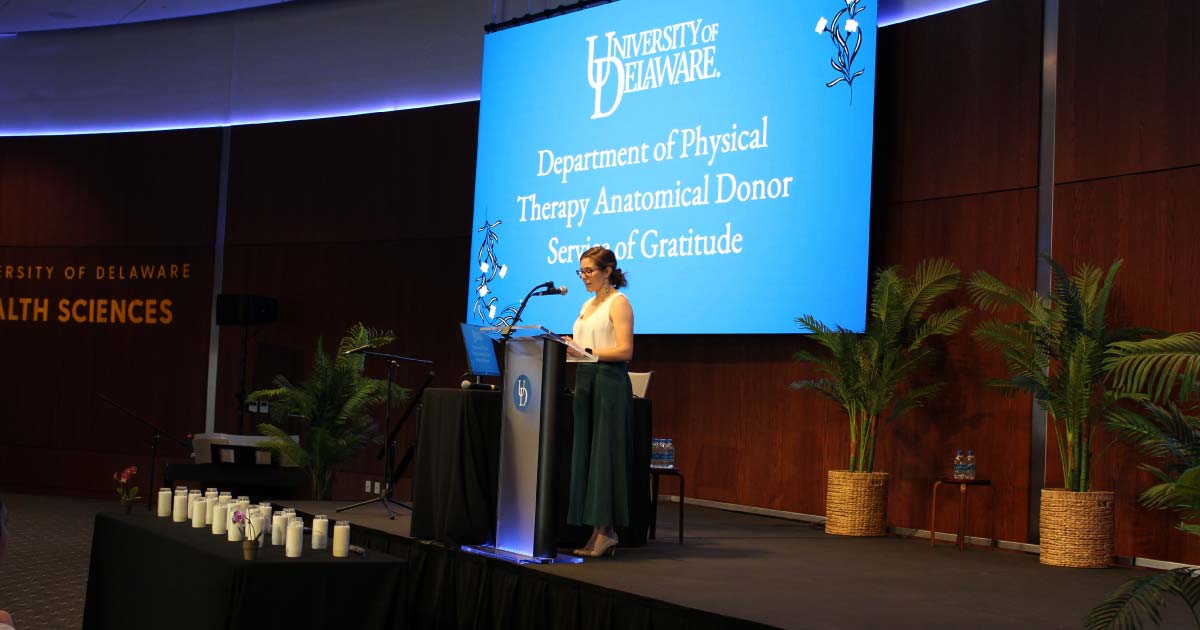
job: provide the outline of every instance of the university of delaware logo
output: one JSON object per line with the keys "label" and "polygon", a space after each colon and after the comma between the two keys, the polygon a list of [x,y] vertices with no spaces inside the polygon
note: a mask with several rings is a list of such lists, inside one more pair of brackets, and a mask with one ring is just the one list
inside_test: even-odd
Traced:
{"label": "university of delaware logo", "polygon": [[597,35],[587,37],[588,53],[587,79],[589,85],[595,92],[594,109],[590,119],[604,118],[613,114],[627,94],[720,77],[720,72],[716,68],[716,41],[719,23],[704,23],[702,18],[692,20],[622,35],[610,30],[604,34],[603,55],[597,56]]}
{"label": "university of delaware logo", "polygon": [[531,402],[532,392],[532,385],[528,376],[520,374],[514,383],[513,396],[513,401],[516,407],[520,411],[525,411]]}

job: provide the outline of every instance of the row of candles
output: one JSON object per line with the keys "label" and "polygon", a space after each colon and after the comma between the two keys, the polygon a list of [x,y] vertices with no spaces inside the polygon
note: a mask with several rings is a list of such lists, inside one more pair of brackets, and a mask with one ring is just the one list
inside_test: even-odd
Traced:
{"label": "row of candles", "polygon": [[[270,545],[284,546],[286,557],[293,558],[302,556],[304,524],[303,518],[296,516],[294,508],[287,508],[275,513],[271,503],[264,502],[252,507],[248,497],[243,496],[234,499],[229,492],[220,492],[215,488],[208,488],[202,495],[200,490],[179,486],[173,492],[168,488],[161,488],[158,494],[157,517],[171,517],[174,522],[182,523],[189,522],[194,529],[210,527],[212,535],[225,535],[228,541],[257,540],[260,547],[265,546],[268,537],[266,528],[269,522]],[[349,555],[349,522],[337,521],[333,527],[332,556],[341,558]],[[316,550],[329,548],[329,519],[324,515],[317,515],[312,522],[311,548]],[[239,519],[234,516],[239,513],[243,516]]]}

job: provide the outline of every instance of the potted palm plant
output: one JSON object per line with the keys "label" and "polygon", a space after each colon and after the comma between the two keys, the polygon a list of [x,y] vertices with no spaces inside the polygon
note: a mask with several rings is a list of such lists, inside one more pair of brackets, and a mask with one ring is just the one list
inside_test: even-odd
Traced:
{"label": "potted palm plant", "polygon": [[1047,256],[1052,271],[1053,291],[1047,298],[1029,289],[1015,289],[983,271],[975,273],[967,285],[969,295],[981,309],[994,313],[1015,309],[1021,316],[1016,322],[993,319],[980,323],[973,334],[983,345],[999,352],[1010,376],[988,383],[1010,394],[1020,391],[1029,392],[1046,412],[1054,430],[1064,479],[1063,488],[1043,488],[1040,514],[1041,562],[1048,565],[1079,567],[1105,567],[1113,557],[1113,492],[1091,490],[1091,465],[1096,428],[1119,398],[1106,387],[1105,351],[1115,342],[1138,339],[1146,332],[1142,329],[1109,327],[1107,320],[1107,306],[1122,261],[1116,260],[1105,273],[1100,268],[1082,263],[1072,276]]}
{"label": "potted palm plant", "polygon": [[[1158,483],[1141,494],[1140,501],[1146,508],[1173,509],[1182,515],[1179,529],[1200,536],[1200,452],[1200,394],[1200,333],[1191,332],[1158,339],[1115,343],[1106,353],[1105,366],[1110,372],[1113,387],[1124,396],[1141,400],[1141,409],[1116,407],[1109,413],[1108,426],[1121,438],[1135,446],[1142,453],[1163,463],[1161,467],[1147,464],[1140,467],[1156,476]],[[1087,630],[1100,630],[1141,627],[1143,618],[1158,624],[1167,596],[1178,596],[1190,610],[1196,626],[1200,629],[1200,569],[1187,567],[1130,579],[1090,612],[1084,621]]]}
{"label": "potted palm plant", "polygon": [[848,415],[850,437],[847,469],[828,472],[826,532],[844,535],[873,536],[886,534],[887,473],[874,471],[876,439],[880,423],[891,420],[920,405],[940,389],[941,383],[910,387],[907,382],[936,352],[926,343],[935,337],[957,333],[969,309],[961,307],[934,310],[934,301],[959,286],[961,272],[946,259],[929,259],[919,264],[911,278],[904,275],[899,265],[880,270],[872,287],[866,327],[863,333],[828,326],[809,314],[795,320],[824,351],[819,352],[799,351],[795,359],[814,366],[820,377],[792,382],[792,389],[812,389],[839,404]]}
{"label": "potted palm plant", "polygon": [[[379,347],[393,341],[392,331],[375,331],[359,323],[347,330],[335,355],[326,355],[320,337],[317,342],[312,373],[297,385],[281,375],[274,377],[275,388],[256,391],[250,394],[249,400],[269,400],[272,423],[261,423],[258,430],[268,439],[261,444],[302,467],[310,474],[313,496],[318,500],[329,500],[337,465],[352,458],[362,447],[378,438],[375,422],[371,415],[372,410],[386,401],[388,388],[393,387],[391,398],[393,405],[407,396],[407,392],[384,381],[363,375],[363,354],[346,354],[346,351],[364,346]],[[282,426],[286,418],[295,418],[301,425],[301,439],[299,443],[293,440]]]}

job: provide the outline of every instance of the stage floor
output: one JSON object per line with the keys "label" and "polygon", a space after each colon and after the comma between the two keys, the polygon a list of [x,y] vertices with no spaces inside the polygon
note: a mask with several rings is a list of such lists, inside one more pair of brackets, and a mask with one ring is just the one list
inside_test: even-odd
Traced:
{"label": "stage floor", "polygon": [[[615,556],[579,564],[527,565],[528,569],[690,608],[784,628],[919,628],[942,627],[997,628],[1080,628],[1084,614],[1125,580],[1146,573],[1136,569],[1081,570],[1042,566],[1034,554],[977,548],[961,551],[944,541],[931,549],[927,540],[899,538],[849,538],[829,535],[808,523],[688,506],[684,545],[677,544],[675,516],[678,504],[664,502],[659,506],[657,539],[640,548],[619,548]],[[403,508],[394,522],[387,518],[381,505],[366,506],[335,516],[335,510],[346,502],[281,502],[300,511],[348,520],[355,525],[402,537],[409,535],[409,515]],[[1162,628],[1177,627],[1189,618],[1181,603],[1171,601]]]}

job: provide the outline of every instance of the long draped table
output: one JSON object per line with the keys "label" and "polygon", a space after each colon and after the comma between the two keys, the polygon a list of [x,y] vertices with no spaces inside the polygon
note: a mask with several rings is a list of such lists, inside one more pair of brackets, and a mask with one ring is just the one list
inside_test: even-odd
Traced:
{"label": "long draped table", "polygon": [[[502,396],[499,392],[453,389],[429,389],[425,394],[415,462],[411,535],[415,538],[436,540],[448,545],[487,544],[495,533]],[[623,545],[640,545],[645,543],[650,523],[649,469],[652,422],[652,409],[649,400],[635,399],[632,432],[633,453],[629,491],[632,503],[630,527],[617,530]],[[558,400],[559,427],[558,439],[552,454],[556,461],[555,508],[557,526],[559,547],[580,546],[587,538],[591,530],[566,524],[572,437],[572,395],[564,394]]]}
{"label": "long draped table", "polygon": [[211,630],[221,628],[244,630],[331,628],[368,628],[395,629],[404,628],[403,596],[407,562],[372,550],[366,557],[333,558],[329,549],[312,551],[307,535],[302,558],[285,558],[282,545],[261,547],[257,560],[243,561],[241,544],[212,534],[210,529],[192,529],[189,523],[172,523],[170,518],[157,518],[135,510],[133,515],[99,514],[95,519],[83,629]]}

